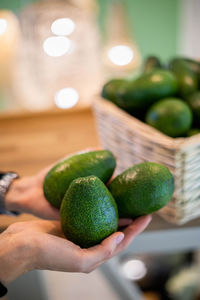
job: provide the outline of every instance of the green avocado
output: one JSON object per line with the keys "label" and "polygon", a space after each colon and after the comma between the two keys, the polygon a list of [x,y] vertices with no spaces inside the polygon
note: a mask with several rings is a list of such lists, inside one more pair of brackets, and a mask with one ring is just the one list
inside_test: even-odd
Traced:
{"label": "green avocado", "polygon": [[198,90],[198,76],[197,72],[194,71],[194,67],[192,67],[191,63],[185,59],[177,58],[175,58],[169,62],[169,67],[171,70],[175,75],[177,79],[178,85],[178,95],[184,99],[189,95],[194,92]]}
{"label": "green avocado", "polygon": [[188,58],[182,58],[187,64],[188,68],[190,68],[190,70],[197,74],[198,79],[200,82],[200,63],[198,61]]}
{"label": "green avocado", "polygon": [[177,82],[175,77],[170,71],[158,69],[151,72],[142,75],[138,78],[132,81],[127,82],[120,87],[117,94],[118,100],[118,104],[121,108],[130,112],[134,112],[143,111],[147,109],[151,104],[162,98],[170,96],[175,94],[177,90]]}
{"label": "green avocado", "polygon": [[148,56],[145,61],[143,67],[143,73],[148,73],[154,70],[155,69],[161,69],[163,68],[161,62],[159,58],[155,56]]}
{"label": "green avocado", "polygon": [[186,102],[187,100],[187,102],[193,113],[194,119],[194,123],[198,126],[200,126],[200,91],[198,91],[188,96]]}
{"label": "green avocado", "polygon": [[120,86],[126,81],[124,79],[116,78],[117,79],[112,79],[105,83],[102,89],[101,96],[106,99],[109,100],[114,103],[117,104],[116,102],[117,100],[117,96],[116,96]]}
{"label": "green avocado", "polygon": [[51,204],[57,208],[60,208],[61,203],[64,196],[71,182],[75,179],[79,177],[83,177],[91,175],[94,175],[98,177],[106,184],[111,177],[116,166],[116,162],[114,156],[110,151],[106,150],[101,150],[99,151],[95,151],[78,154],[72,156],[60,162],[53,167],[47,174],[44,181],[43,188],[44,194],[46,198]]}
{"label": "green avocado", "polygon": [[152,213],[160,209],[164,206],[171,200],[174,189],[174,180],[173,176],[169,170],[166,166],[151,162],[143,162],[145,163],[138,164],[128,169],[116,177],[109,185],[109,189],[113,196],[117,204],[120,217],[128,218],[132,218]]}
{"label": "green avocado", "polygon": [[63,199],[60,212],[62,229],[66,237],[71,241],[83,248],[87,248],[100,243],[104,239],[116,231],[118,227],[118,213],[117,206],[113,197],[102,181],[97,176],[89,176],[87,177],[78,178],[72,181]]}
{"label": "green avocado", "polygon": [[146,123],[155,128],[159,130],[169,136],[174,137],[178,137],[182,136],[187,133],[190,128],[192,124],[192,118],[193,118],[191,109],[189,107],[185,102],[180,99],[176,98],[167,98],[163,99],[152,105],[148,111],[146,115]]}

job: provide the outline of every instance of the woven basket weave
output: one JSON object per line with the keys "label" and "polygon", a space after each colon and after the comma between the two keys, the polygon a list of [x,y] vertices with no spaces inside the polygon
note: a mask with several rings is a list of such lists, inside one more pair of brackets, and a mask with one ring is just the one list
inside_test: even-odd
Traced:
{"label": "woven basket weave", "polygon": [[155,129],[135,118],[108,101],[99,98],[95,100],[93,107],[101,144],[105,148],[111,150],[117,158],[117,168],[116,172],[119,173],[135,164],[146,161],[151,161],[164,164],[171,170],[175,178],[175,191],[172,199],[169,204],[158,212],[163,218],[172,223],[179,224],[183,224],[190,220],[200,216],[200,134],[187,138],[172,138],[165,135]]}

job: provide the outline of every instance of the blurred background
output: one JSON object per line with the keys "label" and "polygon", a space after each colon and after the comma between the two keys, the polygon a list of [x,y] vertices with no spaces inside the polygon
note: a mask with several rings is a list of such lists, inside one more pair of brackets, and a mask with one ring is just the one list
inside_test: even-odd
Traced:
{"label": "blurred background", "polygon": [[112,0],[108,1],[104,0],[77,0],[73,1],[63,0],[56,1],[52,0],[37,1],[33,0],[0,0],[0,66],[1,70],[0,79],[0,107],[1,111],[17,109],[34,110],[44,110],[58,107],[62,109],[66,109],[76,105],[91,105],[94,95],[98,94],[104,81],[110,77],[127,75],[134,76],[137,72],[143,59],[150,55],[155,55],[165,61],[178,54],[182,54],[194,58],[199,58],[200,43],[197,37],[200,24],[198,13],[200,6],[199,0],[172,0],[164,1],[154,0],[150,1]]}
{"label": "blurred background", "polygon": [[[70,152],[76,151],[86,147],[99,145],[92,114],[89,108],[101,90],[103,83],[110,78],[124,76],[136,77],[143,61],[148,55],[154,55],[165,61],[179,54],[200,60],[200,16],[200,0],[90,0],[0,0],[0,163],[1,169],[18,171],[22,175],[30,175]],[[175,229],[156,216],[156,231],[162,227],[172,235],[172,240],[166,238],[165,243],[158,239],[164,236],[161,230],[155,243],[142,240],[140,249],[125,254],[102,269],[88,275],[41,271],[28,273],[10,285],[9,294],[5,299],[70,300],[95,300],[106,299],[110,300],[149,299],[200,300],[200,258],[197,243],[200,239],[199,231],[191,229],[180,236],[178,231],[171,233]],[[15,219],[1,216],[0,221],[0,230],[4,229]],[[156,245],[154,251],[147,251],[152,244]],[[199,227],[198,221],[193,225],[189,224],[190,228]],[[21,216],[19,220],[33,218],[30,216]],[[190,244],[184,239],[191,236]],[[180,243],[176,244],[180,237]]]}

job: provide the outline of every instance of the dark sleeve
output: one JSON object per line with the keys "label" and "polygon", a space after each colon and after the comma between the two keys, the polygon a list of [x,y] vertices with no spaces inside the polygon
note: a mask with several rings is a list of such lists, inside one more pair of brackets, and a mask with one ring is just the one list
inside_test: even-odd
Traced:
{"label": "dark sleeve", "polygon": [[11,212],[6,210],[5,208],[4,201],[5,195],[9,189],[10,186],[13,180],[19,177],[20,176],[16,173],[12,172],[1,172],[0,170],[0,214],[17,215],[20,213],[16,212]]}

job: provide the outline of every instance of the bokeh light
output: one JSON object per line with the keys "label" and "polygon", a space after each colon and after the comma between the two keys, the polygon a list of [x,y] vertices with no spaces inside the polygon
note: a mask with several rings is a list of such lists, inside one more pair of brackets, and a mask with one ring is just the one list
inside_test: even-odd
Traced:
{"label": "bokeh light", "polygon": [[52,23],[51,28],[52,33],[59,36],[64,36],[69,35],[73,32],[75,28],[75,24],[74,21],[68,18],[60,18],[58,19],[57,19]]}
{"label": "bokeh light", "polygon": [[45,40],[43,44],[43,48],[45,53],[50,56],[55,57],[63,56],[65,54],[70,51],[71,46],[72,44],[70,39],[66,37],[59,36],[55,37],[53,36],[46,39]]}
{"label": "bokeh light", "polygon": [[78,101],[79,97],[79,95],[76,89],[69,87],[68,88],[64,88],[60,90],[55,94],[55,98],[54,100],[56,104],[59,108],[66,109],[68,109],[76,105]]}
{"label": "bokeh light", "polygon": [[130,63],[132,60],[134,56],[134,53],[131,47],[123,45],[119,45],[112,47],[108,52],[108,56],[109,58],[115,65],[124,66]]}
{"label": "bokeh light", "polygon": [[2,18],[0,18],[0,35],[4,34],[6,31],[8,25],[6,20]]}

